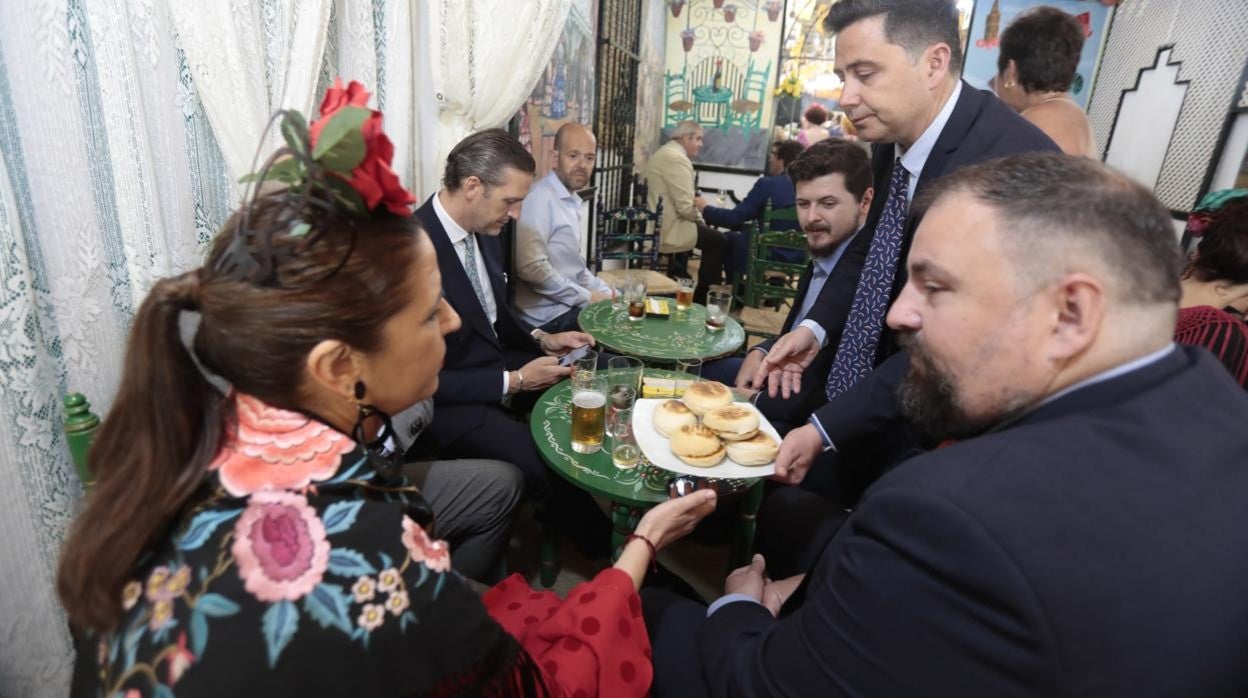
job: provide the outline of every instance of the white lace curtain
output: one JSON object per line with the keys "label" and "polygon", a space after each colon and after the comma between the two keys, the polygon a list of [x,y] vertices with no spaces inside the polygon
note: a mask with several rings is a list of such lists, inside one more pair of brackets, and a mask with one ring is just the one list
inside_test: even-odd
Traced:
{"label": "white lace curtain", "polygon": [[434,163],[438,174],[451,148],[463,137],[476,130],[503,126],[515,115],[533,89],[556,49],[572,0],[430,0],[426,3],[430,30],[425,33],[438,120]]}
{"label": "white lace curtain", "polygon": [[397,148],[396,171],[409,183],[416,172],[416,60],[425,61],[413,41],[413,2],[406,0],[0,0],[0,696],[64,696],[68,691],[72,654],[66,623],[54,593],[54,574],[60,541],[82,495],[61,431],[61,397],[69,391],[83,391],[102,415],[108,410],[118,380],[125,339],[134,311],[155,280],[199,265],[210,239],[238,201],[237,175],[247,171],[270,113],[285,106],[310,111],[334,74],[358,78],[372,89]]}

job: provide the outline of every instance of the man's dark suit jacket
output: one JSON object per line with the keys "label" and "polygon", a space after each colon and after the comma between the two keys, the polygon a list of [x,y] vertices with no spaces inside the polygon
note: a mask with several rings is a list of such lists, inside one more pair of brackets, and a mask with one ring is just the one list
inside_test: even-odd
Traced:
{"label": "man's dark suit jacket", "polygon": [[[773,209],[786,208],[795,206],[795,187],[786,173],[764,176],[759,178],[743,200],[731,209],[708,206],[703,209],[702,214],[707,224],[728,228],[739,227],[751,221],[758,221],[761,225],[765,208],[769,200]],[[782,230],[796,228],[796,222],[778,221],[775,229]]]}
{"label": "man's dark suit jacket", "polygon": [[431,197],[415,213],[436,249],[445,297],[461,318],[462,328],[446,337],[447,348],[445,363],[439,375],[439,386],[434,396],[435,406],[433,421],[425,431],[438,447],[447,445],[463,434],[481,425],[485,409],[490,406],[499,407],[502,397],[502,373],[516,369],[543,355],[540,346],[515,316],[506,300],[501,245],[498,237],[481,234],[476,235],[478,249],[487,268],[497,309],[497,321],[492,327],[458,256],[434,210]]}
{"label": "man's dark suit jacket", "polygon": [[1000,430],[913,458],[888,473],[873,486],[830,542],[778,619],[751,601],[729,603],[706,620],[698,635],[702,676],[714,696],[1243,696],[1248,683],[1248,558],[1243,537],[1248,528],[1248,396],[1206,351],[1181,346],[1153,364],[1060,397]]}
{"label": "man's dark suit jacket", "polygon": [[[866,247],[858,244],[865,231],[859,231],[854,239],[850,241],[822,288],[812,308],[821,306],[826,317],[834,313],[840,322],[833,322],[828,332],[828,344],[803,373],[801,390],[787,400],[779,396],[771,399],[765,390],[759,393],[755,404],[770,421],[790,427],[803,423],[808,415],[826,402],[824,384],[845,323],[866,255]],[[813,263],[809,263],[799,282],[798,293],[782,327],[782,334],[792,330],[795,318],[805,300],[813,271]],[[775,337],[761,343],[757,346],[769,351],[776,341]]]}
{"label": "man's dark suit jacket", "polygon": [[[922,170],[915,191],[915,199],[942,176],[964,167],[1015,154],[1061,150],[1051,139],[990,92],[978,90],[963,82],[961,93]],[[878,368],[849,391],[819,409],[815,415],[844,457],[852,457],[845,450],[860,439],[896,441],[896,449],[885,446],[882,452],[874,444],[857,459],[882,464],[891,461],[914,445],[912,437],[898,423],[900,419],[895,390],[903,375],[907,359],[903,356],[884,361],[898,352],[893,334],[886,325],[877,350],[876,363]],[[854,242],[868,247],[887,198],[888,184],[896,157],[895,144],[879,144],[873,150],[874,188],[876,192],[864,231],[872,233]],[[891,296],[894,301],[907,281],[906,257],[921,215],[910,215],[906,221],[899,264]],[[839,307],[818,305],[809,315],[826,330],[844,325],[846,316]],[[882,430],[890,430],[887,437],[882,437]],[[826,383],[826,373],[819,382]]]}

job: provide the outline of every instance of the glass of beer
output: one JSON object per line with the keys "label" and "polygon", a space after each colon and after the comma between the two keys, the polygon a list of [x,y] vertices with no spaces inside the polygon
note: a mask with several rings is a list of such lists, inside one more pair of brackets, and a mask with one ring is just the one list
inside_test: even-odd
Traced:
{"label": "glass of beer", "polygon": [[678,310],[687,310],[692,306],[695,284],[691,278],[679,278],[677,282],[676,306]]}
{"label": "glass of beer", "polygon": [[582,385],[574,387],[572,397],[572,416],[571,445],[575,452],[585,454],[597,453],[602,447],[604,438],[607,400],[606,391],[606,378],[596,377]]}
{"label": "glass of beer", "polygon": [[707,312],[706,328],[711,331],[723,331],[730,308],[732,300],[731,292],[722,291],[711,291],[708,295],[706,308]]}

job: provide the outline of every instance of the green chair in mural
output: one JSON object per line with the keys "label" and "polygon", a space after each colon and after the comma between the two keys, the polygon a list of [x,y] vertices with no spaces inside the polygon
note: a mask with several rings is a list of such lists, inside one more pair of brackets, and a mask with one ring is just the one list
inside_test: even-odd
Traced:
{"label": "green chair in mural", "polygon": [[[804,234],[796,228],[796,207],[773,209],[769,202],[765,208],[761,227],[756,226],[751,237],[743,302],[743,306],[757,306],[767,299],[792,300],[797,296],[797,282],[804,270],[809,258]],[[775,258],[773,253],[780,250],[795,252],[801,261],[785,261]],[[781,220],[786,224],[779,230],[773,230]]]}
{"label": "green chair in mural", "polygon": [[731,102],[729,111],[724,120],[725,126],[736,124],[747,130],[757,129],[760,127],[765,96],[767,92],[767,80],[770,70],[770,61],[763,70],[756,70],[752,61],[747,66],[746,76],[742,86],[742,94],[740,98]]}
{"label": "green chair in mural", "polygon": [[693,115],[694,103],[689,100],[687,82],[684,74],[665,73],[665,127],[672,126],[681,121],[691,119]]}

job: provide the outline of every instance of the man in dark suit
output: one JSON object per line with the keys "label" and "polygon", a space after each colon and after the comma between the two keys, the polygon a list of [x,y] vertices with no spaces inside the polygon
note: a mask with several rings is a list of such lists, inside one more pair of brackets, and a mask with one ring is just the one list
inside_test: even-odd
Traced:
{"label": "man in dark suit", "polygon": [[[795,188],[798,222],[806,236],[811,259],[799,282],[798,294],[783,326],[783,332],[807,323],[806,317],[817,304],[828,310],[838,308],[842,315],[847,313],[860,273],[865,251],[863,246],[852,247],[855,236],[859,235],[872,201],[870,159],[860,146],[838,139],[824,140],[803,152],[787,168],[791,188]],[[806,372],[809,380],[803,381],[799,394],[772,398],[762,391],[755,394],[755,403],[782,434],[804,421],[811,412],[826,401],[820,384],[829,367],[840,333],[840,325],[831,324],[833,335],[826,344],[831,348],[821,352]],[[710,363],[703,369],[703,376],[755,391],[754,374],[775,341],[767,340],[751,348],[744,358],[729,358]]]}
{"label": "man in dark suit", "polygon": [[[896,420],[897,410],[893,392],[905,358],[874,373],[872,369],[899,350],[883,321],[888,304],[897,297],[907,278],[902,263],[921,217],[909,214],[910,202],[940,178],[965,166],[1016,153],[1060,150],[1047,136],[990,93],[976,90],[958,78],[962,62],[955,5],[947,0],[847,0],[833,5],[825,21],[825,30],[836,34],[836,71],[846,81],[840,102],[862,139],[873,142],[875,200],[860,244],[868,246],[867,259],[848,317],[832,306],[816,306],[809,318],[826,330],[839,324],[846,326],[822,386],[829,401],[806,426],[789,433],[778,463],[778,477],[797,484],[820,451],[832,452],[819,467],[829,471],[835,463],[858,480],[828,489],[826,476],[817,489],[850,505],[865,482],[877,475],[876,466],[894,462],[914,444],[911,433]],[[805,328],[782,336],[755,375],[758,382],[768,376],[771,395],[800,387],[806,370],[826,344]],[[867,463],[873,472],[861,473]]]}
{"label": "man in dark suit", "polygon": [[[769,203],[773,210],[794,207],[795,197],[794,183],[785,172],[803,151],[803,146],[794,140],[774,142],[768,164],[767,174],[757,180],[743,200],[731,209],[712,206],[700,195],[694,199],[695,206],[701,213],[706,224],[726,229],[727,251],[725,270],[730,283],[735,283],[746,270],[750,241],[748,224],[755,222],[761,227],[764,223],[765,209]],[[800,253],[793,250],[777,250],[773,253],[782,261],[801,263]],[[794,227],[791,222],[781,220],[772,226],[772,230],[788,230]]]}
{"label": "man in dark suit", "polygon": [[[520,414],[510,409],[570,374],[571,368],[559,365],[557,356],[594,341],[584,332],[547,333],[526,329],[506,302],[503,255],[498,236],[506,222],[515,219],[532,182],[536,163],[519,142],[500,129],[490,129],[470,135],[454,147],[448,157],[441,190],[421,206],[415,214],[435,245],[446,298],[462,319],[462,328],[446,337],[447,353],[434,398],[434,419],[422,435],[422,441],[445,458],[492,458],[515,464],[524,474],[526,496],[539,501],[549,501],[552,481]],[[561,502],[567,496],[581,512],[569,518],[578,522],[569,531],[577,535],[585,530],[584,521],[601,519],[588,495],[555,479]],[[598,527],[605,545],[607,533],[604,519]],[[567,513],[568,507],[558,506],[556,513]]]}
{"label": "man in dark suit", "polygon": [[785,578],[762,558],[728,576],[723,597],[709,608],[659,591],[642,594],[655,662],[654,695],[713,696],[1234,696],[1248,685],[1248,555],[1241,554],[1247,509],[1248,396],[1207,352],[1173,344],[1181,261],[1167,211],[1145,188],[1091,160],[1048,153],[1021,155],[961,169],[933,187],[931,204],[908,253],[908,281],[887,318],[910,354],[901,393],[905,416],[935,437],[956,442],[905,461],[874,484],[803,576]]}

